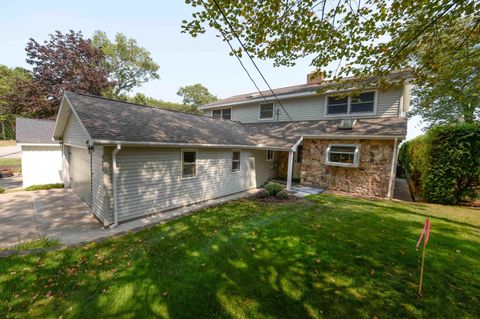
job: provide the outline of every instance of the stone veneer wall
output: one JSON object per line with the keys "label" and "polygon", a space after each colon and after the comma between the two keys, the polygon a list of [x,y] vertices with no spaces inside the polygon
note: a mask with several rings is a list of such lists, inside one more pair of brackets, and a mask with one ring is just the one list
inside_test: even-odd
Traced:
{"label": "stone veneer wall", "polygon": [[[356,140],[306,139],[303,143],[303,159],[301,171],[301,183],[307,185],[315,185],[334,190],[355,193],[372,196],[383,197],[387,197],[390,174],[393,148],[394,144],[394,140]],[[329,144],[361,144],[360,149],[359,168],[326,165],[326,150]]]}

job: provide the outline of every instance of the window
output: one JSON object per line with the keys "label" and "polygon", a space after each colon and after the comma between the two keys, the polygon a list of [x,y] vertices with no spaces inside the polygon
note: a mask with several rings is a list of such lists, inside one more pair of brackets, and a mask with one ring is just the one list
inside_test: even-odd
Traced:
{"label": "window", "polygon": [[197,151],[195,150],[182,150],[182,178],[195,177],[196,175],[196,169]]}
{"label": "window", "polygon": [[215,118],[220,118],[228,120],[231,120],[231,115],[232,111],[231,108],[225,108],[223,109],[217,109],[212,111],[212,117]]}
{"label": "window", "polygon": [[346,115],[367,113],[369,114],[374,113],[375,109],[375,97],[376,93],[373,91],[371,92],[364,92],[357,95],[344,97],[331,96],[327,96],[327,103],[326,114],[331,116],[338,115]]}
{"label": "window", "polygon": [[274,157],[274,151],[272,150],[267,150],[266,156],[266,160],[269,161],[273,161]]}
{"label": "window", "polygon": [[353,113],[372,113],[374,110],[374,106],[375,92],[366,92],[360,94],[356,96],[351,97],[351,103],[350,112]]}
{"label": "window", "polygon": [[273,111],[274,113],[273,107],[273,103],[264,103],[260,104],[260,119],[273,119]]}
{"label": "window", "polygon": [[239,171],[240,169],[240,151],[232,151],[232,171]]}
{"label": "window", "polygon": [[328,146],[326,154],[326,161],[327,165],[341,166],[352,167],[358,167],[359,163],[359,151],[360,145],[339,144],[333,145],[332,144]]}
{"label": "window", "polygon": [[298,145],[297,148],[297,155],[296,162],[298,163],[302,163],[303,153],[303,147],[302,145]]}
{"label": "window", "polygon": [[327,113],[328,115],[333,114],[347,114],[348,112],[348,102],[349,98],[345,97],[341,98],[341,97],[328,96],[327,99]]}

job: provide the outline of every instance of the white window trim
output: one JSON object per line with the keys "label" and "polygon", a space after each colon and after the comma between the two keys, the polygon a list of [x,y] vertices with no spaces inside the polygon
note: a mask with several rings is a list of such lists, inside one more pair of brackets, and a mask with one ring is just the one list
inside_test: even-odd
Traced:
{"label": "white window trim", "polygon": [[[231,172],[237,172],[241,171],[241,162],[242,154],[241,150],[237,149],[232,149],[231,152],[230,162],[230,166]],[[238,169],[233,169],[233,165],[234,161],[233,158],[233,154],[234,152],[238,152],[239,154],[239,158],[238,163],[239,161],[239,165]]]}
{"label": "white window trim", "polygon": [[231,107],[225,107],[223,108],[213,109],[211,112],[211,116],[213,119],[213,112],[216,111],[220,110],[221,114],[220,115],[220,119],[224,119],[223,116],[223,110],[228,109],[230,110],[230,120],[234,119],[233,118],[233,108]]}
{"label": "white window trim", "polygon": [[324,108],[324,116],[327,117],[332,118],[337,117],[346,117],[344,116],[351,117],[360,116],[375,115],[377,114],[378,94],[378,89],[374,89],[376,90],[368,90],[360,92],[361,93],[366,93],[373,92],[374,94],[374,99],[373,112],[359,112],[351,113],[351,95],[348,95],[348,100],[347,113],[345,114],[328,114],[328,97],[333,95],[334,94],[329,94],[325,95]]}
{"label": "white window trim", "polygon": [[[274,150],[267,150],[266,153],[266,161],[268,162],[272,162],[274,160],[274,156],[275,156]],[[270,151],[272,155],[273,156],[269,159],[268,153],[269,154]]]}
{"label": "white window trim", "polygon": [[[198,159],[198,150],[196,149],[181,149],[181,160],[180,158],[181,166],[181,179],[183,180],[196,178],[198,175],[198,167],[197,163]],[[195,175],[184,176],[183,172],[184,162],[184,152],[195,152]]]}
{"label": "white window trim", "polygon": [[[275,103],[271,102],[265,102],[263,103],[259,103],[258,110],[258,116],[259,120],[264,121],[270,121],[274,119],[275,113]],[[272,117],[268,118],[262,118],[261,115],[261,106],[266,104],[271,104],[272,106]]]}
{"label": "white window trim", "polygon": [[[360,147],[362,146],[359,144],[329,144],[326,151],[326,155],[325,159],[326,165],[332,166],[349,167],[359,167]],[[350,147],[354,147],[356,148],[354,154],[354,162],[353,164],[345,163],[331,162],[329,159],[330,148],[333,146],[337,146],[340,147],[345,146]]]}

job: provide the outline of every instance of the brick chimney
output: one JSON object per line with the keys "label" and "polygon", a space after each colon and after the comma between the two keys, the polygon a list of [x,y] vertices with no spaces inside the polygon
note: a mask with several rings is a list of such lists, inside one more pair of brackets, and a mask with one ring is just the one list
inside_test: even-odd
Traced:
{"label": "brick chimney", "polygon": [[321,83],[324,79],[323,74],[319,71],[314,71],[316,72],[312,72],[307,75],[307,84],[316,84]]}

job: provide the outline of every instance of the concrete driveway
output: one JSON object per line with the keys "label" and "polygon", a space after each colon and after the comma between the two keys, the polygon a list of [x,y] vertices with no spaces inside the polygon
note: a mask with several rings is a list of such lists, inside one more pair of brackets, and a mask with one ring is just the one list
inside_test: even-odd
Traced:
{"label": "concrete driveway", "polygon": [[74,193],[69,189],[53,189],[41,191],[5,193],[0,195],[0,246],[7,247],[14,245],[18,242],[37,239],[45,237],[50,238],[56,238],[65,244],[75,243],[89,239],[88,233],[97,232],[104,233],[105,231],[97,219],[93,217],[88,206]]}
{"label": "concrete driveway", "polygon": [[4,146],[0,147],[0,158],[21,158],[21,147],[17,145],[13,145],[11,146]]}
{"label": "concrete driveway", "polygon": [[70,245],[89,242],[104,239],[114,235],[121,235],[131,231],[135,231],[193,213],[203,208],[241,198],[254,195],[257,190],[252,190],[184,207],[155,214],[123,223],[112,229],[106,228],[91,214],[90,209],[71,189],[53,189],[42,191],[5,193],[0,195],[0,247],[10,247],[22,241],[32,240],[46,237],[58,239],[63,244]]}

